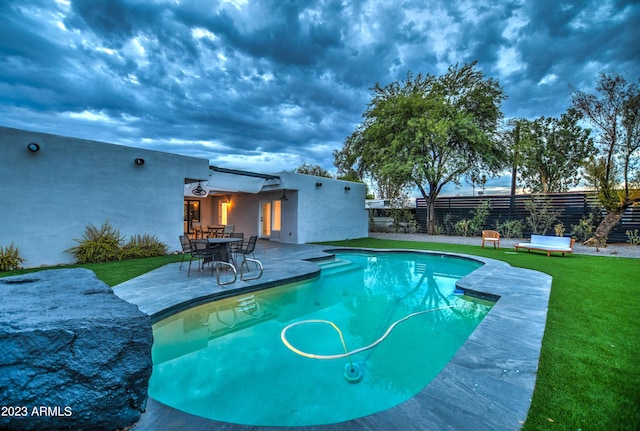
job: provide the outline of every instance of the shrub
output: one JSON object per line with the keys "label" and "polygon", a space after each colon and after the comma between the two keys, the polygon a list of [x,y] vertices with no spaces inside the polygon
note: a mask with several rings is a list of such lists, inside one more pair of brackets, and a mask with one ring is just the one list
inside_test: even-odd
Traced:
{"label": "shrub", "polygon": [[141,235],[132,236],[127,244],[122,247],[122,258],[127,259],[144,258],[158,256],[162,256],[166,254],[168,249],[167,245],[163,243],[154,235],[145,234]]}
{"label": "shrub", "polygon": [[434,235],[444,235],[445,233],[445,231],[443,225],[436,223],[434,226]]}
{"label": "shrub", "polygon": [[451,235],[456,232],[455,231],[455,224],[453,221],[453,215],[450,213],[448,213],[443,216],[443,224],[442,229],[444,234],[447,235]]}
{"label": "shrub", "polygon": [[640,245],[640,237],[638,229],[636,229],[632,231],[628,230],[625,232],[627,237],[627,242],[631,244],[632,245]]}
{"label": "shrub", "polygon": [[15,246],[13,242],[8,246],[4,247],[0,245],[0,271],[8,271],[20,269],[20,265],[25,261],[20,255],[18,247]]}
{"label": "shrub", "polygon": [[525,203],[525,207],[529,214],[526,218],[527,223],[531,228],[533,234],[544,234],[558,221],[557,217],[560,213],[554,209],[549,200],[543,197],[534,197]]}
{"label": "shrub", "polygon": [[524,226],[522,220],[507,220],[501,224],[496,222],[496,230],[505,238],[521,238],[523,235]]}
{"label": "shrub", "polygon": [[560,237],[564,236],[565,228],[563,224],[564,223],[559,223],[554,226],[554,229],[556,236]]}
{"label": "shrub", "polygon": [[577,225],[572,225],[572,234],[578,242],[583,242],[587,240],[592,236],[594,229],[594,224],[595,214],[592,213],[587,216],[583,217]]}
{"label": "shrub", "polygon": [[96,263],[120,260],[122,255],[121,246],[124,238],[120,236],[119,230],[114,228],[106,221],[99,229],[90,224],[85,228],[85,232],[82,239],[73,239],[80,244],[65,251],[74,255],[78,263]]}
{"label": "shrub", "polygon": [[[456,235],[467,236],[480,235],[491,208],[489,201],[484,201],[469,213],[473,215],[471,219],[464,219],[455,223],[454,228]],[[449,221],[446,219],[445,223]]]}
{"label": "shrub", "polygon": [[455,223],[454,228],[456,235],[463,236],[468,237],[466,236],[471,236],[471,221],[466,219],[462,219]]}
{"label": "shrub", "polygon": [[487,200],[485,200],[473,210],[470,212],[473,216],[470,222],[470,230],[472,235],[480,235],[482,231],[486,221],[491,209],[490,202]]}

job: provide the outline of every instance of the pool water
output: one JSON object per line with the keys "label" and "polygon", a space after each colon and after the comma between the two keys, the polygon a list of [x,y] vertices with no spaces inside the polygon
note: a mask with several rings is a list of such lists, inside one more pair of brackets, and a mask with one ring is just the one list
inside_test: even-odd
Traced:
{"label": "pool water", "polygon": [[[476,261],[448,256],[406,253],[338,253],[335,261],[322,265],[321,276],[313,280],[278,287],[205,304],[177,314],[154,324],[153,366],[148,395],[165,404],[195,415],[231,423],[266,426],[305,426],[340,422],[375,413],[392,407],[410,398],[425,387],[444,367],[490,309],[493,303],[455,294],[455,281],[482,265]],[[349,351],[368,345],[380,337],[393,322],[414,312],[449,307],[416,316],[399,324],[380,345],[351,357],[364,374],[360,383],[350,383],[344,376],[347,359],[324,360],[302,357],[286,347],[280,338],[282,330],[291,323],[309,319],[325,319],[333,322],[341,329]],[[287,332],[287,340],[298,349],[320,355],[342,354],[344,350],[337,334],[329,325],[309,324],[292,327]]]}

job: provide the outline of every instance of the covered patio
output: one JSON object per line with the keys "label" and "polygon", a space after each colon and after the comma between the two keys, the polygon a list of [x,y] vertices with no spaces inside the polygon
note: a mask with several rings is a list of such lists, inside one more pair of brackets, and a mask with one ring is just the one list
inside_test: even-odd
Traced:
{"label": "covered patio", "polygon": [[364,207],[365,189],[364,184],[330,178],[287,172],[267,174],[209,166],[209,178],[189,178],[185,180],[184,193],[184,232],[192,238],[203,235],[199,233],[201,227],[208,231],[227,225],[233,225],[235,232],[242,232],[245,237],[256,236],[274,241],[299,244],[313,242],[366,237],[368,230],[368,218]]}

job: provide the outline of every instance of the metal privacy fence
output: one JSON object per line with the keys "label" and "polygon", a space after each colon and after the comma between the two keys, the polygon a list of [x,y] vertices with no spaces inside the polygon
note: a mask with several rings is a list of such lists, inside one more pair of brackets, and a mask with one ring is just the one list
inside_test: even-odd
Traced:
{"label": "metal privacy fence", "polygon": [[[556,193],[544,195],[532,194],[511,196],[506,195],[467,196],[441,197],[436,199],[435,208],[436,222],[442,226],[445,215],[450,214],[450,221],[454,223],[459,220],[472,218],[471,211],[475,209],[485,201],[489,201],[491,208],[483,229],[495,229],[497,223],[503,223],[508,220],[521,220],[525,226],[523,233],[524,238],[530,236],[532,232],[526,224],[526,219],[530,214],[525,204],[535,198],[545,198],[558,213],[558,220],[565,226],[565,236],[572,236],[572,226],[578,225],[581,219],[595,213],[595,227],[599,224],[602,219],[604,212],[599,204],[595,193],[585,192],[575,192],[573,193]],[[640,207],[627,209],[622,219],[610,233],[608,239],[608,243],[623,243],[627,242],[626,230],[640,230]],[[426,201],[419,197],[416,201],[416,222],[419,229],[426,231]],[[556,235],[552,227],[547,235]]]}

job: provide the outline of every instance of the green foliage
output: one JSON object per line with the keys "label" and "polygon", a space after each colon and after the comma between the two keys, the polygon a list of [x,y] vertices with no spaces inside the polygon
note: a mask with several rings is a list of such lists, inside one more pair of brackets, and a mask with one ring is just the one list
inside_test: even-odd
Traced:
{"label": "green foliage", "polygon": [[634,246],[640,245],[640,238],[639,231],[640,230],[636,229],[632,231],[628,230],[625,232],[627,237],[627,242]]}
{"label": "green foliage", "polygon": [[74,255],[78,264],[119,261],[123,259],[134,259],[165,255],[167,252],[167,245],[159,241],[157,237],[148,234],[136,235],[132,236],[128,243],[124,244],[124,237],[120,236],[120,231],[112,226],[107,220],[99,229],[90,224],[85,228],[85,232],[82,239],[74,239],[80,244],[65,251]]}
{"label": "green foliage", "polygon": [[452,235],[455,231],[455,224],[453,221],[453,215],[450,213],[448,213],[443,216],[443,224],[441,228],[444,234],[447,235]]}
{"label": "green foliage", "polygon": [[322,177],[333,178],[333,176],[330,172],[323,168],[319,165],[314,165],[308,164],[305,162],[293,171],[297,173]]}
{"label": "green foliage", "polygon": [[496,222],[496,230],[500,233],[502,237],[507,238],[523,238],[524,223],[520,220],[507,220],[502,223]]}
{"label": "green foliage", "polygon": [[572,236],[575,237],[578,242],[583,242],[589,239],[592,235],[594,230],[594,226],[595,214],[591,213],[589,216],[585,216],[579,221],[578,225],[572,225]]}
{"label": "green foliage", "polygon": [[4,247],[0,245],[0,271],[8,271],[20,269],[20,265],[25,261],[20,255],[19,249],[12,242],[9,246]]}
{"label": "green foliage", "polygon": [[458,182],[472,171],[498,172],[503,166],[507,156],[495,137],[501,113],[500,105],[504,97],[502,89],[496,80],[485,78],[473,62],[460,67],[452,66],[445,75],[439,77],[408,74],[406,80],[392,83],[384,87],[376,85],[363,123],[345,141],[343,149],[334,153],[335,164],[343,173],[353,169],[359,176],[387,180],[396,186],[414,183],[428,203],[427,233],[433,233],[435,218],[433,203],[445,184]]}
{"label": "green foliage", "polygon": [[480,235],[486,222],[486,220],[490,212],[491,208],[490,202],[487,200],[485,200],[473,210],[470,212],[473,216],[470,222],[471,233],[474,235]]}
{"label": "green foliage", "polygon": [[405,208],[395,208],[390,211],[391,215],[394,219],[394,224],[395,232],[397,233],[401,230],[407,233],[415,226],[415,218],[413,214],[409,209]]}
{"label": "green foliage", "polygon": [[455,234],[459,236],[463,236],[467,237],[472,235],[471,221],[467,219],[462,219],[464,220],[460,220],[455,223],[454,228]]}
{"label": "green foliage", "polygon": [[606,210],[613,211],[619,209],[623,201],[620,196],[620,192],[617,188],[617,183],[608,179],[612,177],[615,178],[618,174],[616,165],[608,165],[605,158],[599,157],[591,157],[588,161],[585,167],[585,178],[589,184],[593,185],[596,189],[599,202]]}
{"label": "green foliage", "polygon": [[434,235],[446,235],[444,226],[438,223],[437,222],[434,226]]}
{"label": "green foliage", "polygon": [[139,234],[131,237],[128,243],[123,246],[122,251],[122,259],[133,259],[166,255],[168,248],[168,246],[160,241],[157,237],[147,234],[141,235]]}
{"label": "green foliage", "polygon": [[72,254],[76,257],[77,263],[102,262],[116,261],[121,259],[121,247],[124,239],[120,234],[119,230],[112,227],[107,220],[99,229],[91,224],[85,227],[85,232],[82,239],[73,239],[80,244],[65,251],[66,252]]}
{"label": "green foliage", "polygon": [[526,218],[526,222],[530,227],[533,234],[544,234],[558,221],[557,217],[560,213],[554,209],[549,200],[543,197],[531,197],[533,198],[525,203],[525,207],[529,214]]}
{"label": "green foliage", "polygon": [[486,199],[474,209],[469,212],[474,216],[470,219],[463,219],[455,223],[454,228],[456,235],[465,236],[475,236],[480,235],[491,209],[490,202]]}
{"label": "green foliage", "polygon": [[[123,282],[134,278],[167,264],[182,261],[182,254],[167,254],[169,255],[140,259],[134,259],[102,263],[93,263],[66,265],[56,266],[55,269],[72,268],[85,268],[94,272],[98,278],[108,285],[112,287]],[[36,272],[43,270],[52,269],[51,267],[40,267],[3,272],[0,273],[0,277],[18,275]]]}
{"label": "green foliage", "polygon": [[560,237],[564,236],[565,228],[563,223],[557,223],[554,227],[554,229],[556,236]]}
{"label": "green foliage", "polygon": [[[578,124],[581,118],[580,113],[574,109],[569,109],[560,119],[540,117],[532,121],[522,119],[517,121],[518,140],[514,142],[518,156],[517,164],[520,183],[535,193],[563,192],[578,184],[580,177],[581,168],[585,165],[587,158],[595,153],[595,147],[593,141],[589,136],[591,130],[583,130]],[[512,133],[516,132],[515,126]]]}
{"label": "green foliage", "polygon": [[[601,73],[596,85],[597,95],[578,91],[573,94],[572,101],[574,108],[583,114],[587,120],[597,127],[600,133],[598,141],[598,154],[591,159],[587,171],[587,178],[597,189],[601,203],[608,212],[628,207],[631,203],[640,201],[640,191],[634,183],[635,179],[640,178],[640,164],[636,163],[637,154],[640,149],[640,87],[634,82],[628,83],[623,76],[615,73],[607,74]],[[606,236],[607,231],[600,235]]]}

